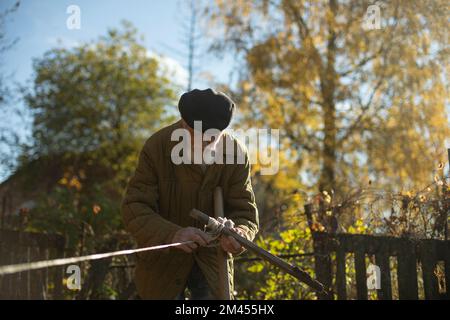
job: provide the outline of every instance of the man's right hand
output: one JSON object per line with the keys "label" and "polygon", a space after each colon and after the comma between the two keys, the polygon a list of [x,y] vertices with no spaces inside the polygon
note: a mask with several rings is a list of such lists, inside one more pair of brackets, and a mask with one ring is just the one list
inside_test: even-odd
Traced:
{"label": "man's right hand", "polygon": [[191,241],[195,241],[195,243],[191,243],[176,247],[188,253],[192,252],[199,246],[205,246],[212,240],[210,236],[204,232],[197,228],[191,227],[187,227],[181,229],[175,233],[171,243]]}

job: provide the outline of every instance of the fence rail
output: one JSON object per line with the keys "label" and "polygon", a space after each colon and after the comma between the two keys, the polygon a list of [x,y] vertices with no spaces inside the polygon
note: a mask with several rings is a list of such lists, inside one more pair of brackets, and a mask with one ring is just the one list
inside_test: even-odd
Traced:
{"label": "fence rail", "polygon": [[[419,299],[418,279],[422,278],[425,299],[450,299],[450,241],[425,239],[421,240],[380,236],[345,234],[332,235],[325,233],[314,233],[315,252],[322,255],[316,258],[316,273],[319,280],[330,285],[335,278],[335,288],[338,299],[348,299],[347,295],[346,254],[353,254],[354,260],[357,299],[368,299],[367,276],[367,262],[370,261],[380,268],[381,285],[377,292],[377,299],[389,300],[393,298],[392,292],[393,272],[396,272],[398,295],[399,299]],[[394,256],[397,261],[396,271],[391,268],[390,260]],[[331,268],[331,253],[335,253],[335,269]],[[445,270],[440,278],[437,269],[438,263]],[[421,274],[417,271],[421,269]]]}

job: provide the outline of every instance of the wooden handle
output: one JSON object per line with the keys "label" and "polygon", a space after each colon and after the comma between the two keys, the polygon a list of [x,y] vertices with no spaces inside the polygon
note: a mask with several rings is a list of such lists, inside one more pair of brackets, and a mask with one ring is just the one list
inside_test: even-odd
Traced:
{"label": "wooden handle", "polygon": [[[253,252],[267,261],[283,270],[309,286],[316,291],[327,295],[327,291],[321,283],[314,279],[306,272],[300,268],[292,265],[282,259],[259,247],[251,241],[243,237],[227,227],[222,228],[222,233],[235,239],[244,247],[249,250]],[[196,209],[192,209],[190,215],[192,217],[200,221],[205,224],[208,224],[209,219],[215,219],[210,217],[202,212]]]}
{"label": "wooden handle", "polygon": [[[226,300],[230,300],[231,298],[229,285],[229,281],[228,264],[227,260],[228,256],[227,252],[223,251],[219,245],[217,248],[218,276],[219,280],[219,292],[220,296],[219,299]],[[222,189],[221,187],[216,187],[214,191],[214,208],[215,218],[224,217],[224,203]]]}

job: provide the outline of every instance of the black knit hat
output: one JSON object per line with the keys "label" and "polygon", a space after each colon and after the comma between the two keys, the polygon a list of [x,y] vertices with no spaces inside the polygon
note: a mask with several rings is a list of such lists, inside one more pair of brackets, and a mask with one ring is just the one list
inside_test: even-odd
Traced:
{"label": "black knit hat", "polygon": [[202,132],[212,128],[222,131],[228,126],[232,118],[233,113],[235,109],[235,104],[228,96],[221,92],[216,92],[215,90],[208,88],[209,89],[203,90],[195,89],[191,91],[184,93],[179,100],[178,106],[182,119],[192,128],[194,128],[194,121],[202,121]]}

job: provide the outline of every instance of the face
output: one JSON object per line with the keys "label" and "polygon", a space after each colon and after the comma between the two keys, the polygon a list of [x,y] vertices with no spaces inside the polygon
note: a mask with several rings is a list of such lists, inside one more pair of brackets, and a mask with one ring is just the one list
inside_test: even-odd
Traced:
{"label": "face", "polygon": [[[203,150],[209,145],[213,144],[216,140],[216,139],[220,139],[220,136],[212,136],[210,139],[209,137],[207,138],[202,134],[201,139],[202,137],[202,150]],[[183,128],[187,129],[189,131],[190,135],[191,143],[191,147],[194,148],[194,133],[195,133],[194,129],[189,126],[183,119],[182,122]],[[206,141],[203,140],[208,140]]]}

